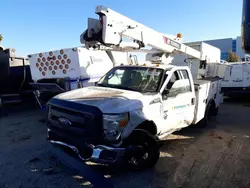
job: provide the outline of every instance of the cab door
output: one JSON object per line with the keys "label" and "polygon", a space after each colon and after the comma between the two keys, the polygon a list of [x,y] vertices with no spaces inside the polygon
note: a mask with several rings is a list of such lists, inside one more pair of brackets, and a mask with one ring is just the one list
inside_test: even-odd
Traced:
{"label": "cab door", "polygon": [[194,116],[195,106],[195,97],[194,88],[192,87],[192,83],[190,79],[190,75],[191,75],[190,71],[184,69],[182,70],[176,70],[172,72],[169,79],[167,79],[163,86],[164,87],[161,93],[162,95],[162,102],[163,106],[162,119],[164,123],[163,127],[164,133],[168,132],[172,132],[180,128],[185,127],[191,124],[193,120]]}
{"label": "cab door", "polygon": [[162,96],[162,101],[161,126],[162,134],[170,132],[173,132],[181,121],[182,121],[181,117],[178,116],[178,110],[174,110],[174,107],[179,105],[180,103],[178,95],[178,92],[171,87],[177,82],[177,81],[181,79],[181,74],[177,71],[173,71],[175,72],[170,73],[168,77],[163,85],[163,90],[161,94]]}
{"label": "cab door", "polygon": [[181,112],[182,115],[184,120],[180,123],[180,127],[185,127],[190,125],[193,121],[195,116],[195,112],[196,100],[195,91],[192,77],[191,72],[186,69],[181,69],[183,70],[179,70],[181,74],[182,85],[181,86],[181,90],[178,97],[183,103],[181,107],[182,111]]}

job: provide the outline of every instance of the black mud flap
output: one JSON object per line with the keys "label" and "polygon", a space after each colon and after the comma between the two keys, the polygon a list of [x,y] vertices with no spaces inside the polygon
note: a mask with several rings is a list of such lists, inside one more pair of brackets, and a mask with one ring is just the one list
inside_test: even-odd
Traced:
{"label": "black mud flap", "polygon": [[89,166],[82,161],[80,161],[71,156],[66,153],[55,147],[54,147],[52,151],[53,155],[63,164],[69,168],[73,171],[84,177],[87,180],[93,184],[95,188],[104,188],[102,187],[109,188],[114,188],[114,187],[108,180],[104,178],[104,176],[97,173]]}

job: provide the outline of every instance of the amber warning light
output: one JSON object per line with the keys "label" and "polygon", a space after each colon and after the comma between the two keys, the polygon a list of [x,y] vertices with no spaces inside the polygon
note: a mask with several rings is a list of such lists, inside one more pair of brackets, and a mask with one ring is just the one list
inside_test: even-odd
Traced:
{"label": "amber warning light", "polygon": [[59,74],[61,73],[65,74],[67,73],[67,69],[70,69],[71,60],[65,52],[64,50],[59,50],[61,51],[55,52],[50,51],[49,53],[39,53],[37,58],[36,59],[36,67],[43,77],[44,76],[45,76],[49,74],[49,73],[53,75]]}

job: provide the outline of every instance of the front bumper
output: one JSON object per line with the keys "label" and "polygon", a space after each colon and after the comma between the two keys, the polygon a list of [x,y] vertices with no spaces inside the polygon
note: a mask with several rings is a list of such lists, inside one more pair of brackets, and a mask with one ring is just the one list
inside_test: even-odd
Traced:
{"label": "front bumper", "polygon": [[81,144],[81,146],[77,147],[74,145],[66,141],[62,141],[59,137],[53,136],[56,134],[51,135],[50,129],[48,129],[48,134],[47,136],[50,143],[56,146],[58,146],[65,149],[65,148],[69,149],[75,153],[81,160],[86,161],[90,161],[103,164],[117,164],[122,163],[126,150],[126,148],[116,148],[104,145],[95,145],[84,143],[86,144]]}

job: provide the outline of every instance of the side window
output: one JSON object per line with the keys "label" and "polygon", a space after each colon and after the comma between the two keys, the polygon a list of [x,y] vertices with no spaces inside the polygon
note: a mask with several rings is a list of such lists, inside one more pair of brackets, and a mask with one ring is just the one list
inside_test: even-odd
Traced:
{"label": "side window", "polygon": [[175,82],[178,80],[180,80],[180,76],[176,70],[171,77],[168,83],[167,84],[165,89],[170,90]]}
{"label": "side window", "polygon": [[187,70],[181,70],[181,72],[183,76],[184,79],[189,79],[188,73]]}
{"label": "side window", "polygon": [[179,94],[185,93],[187,92],[191,92],[192,90],[192,89],[188,73],[186,70],[182,70],[178,71],[175,71],[172,75],[170,79],[165,88],[166,92],[167,90],[167,95],[163,97],[164,100],[169,97],[175,97]]}
{"label": "side window", "polygon": [[182,88],[183,92],[182,90],[183,93],[187,92],[191,92],[192,90],[192,89],[189,77],[187,70],[181,70],[182,75],[182,79],[186,81],[183,81],[183,86]]}
{"label": "side window", "polygon": [[179,72],[175,71],[172,75],[170,79],[165,88],[165,90],[169,91],[168,92],[167,96],[166,96],[163,98],[168,97],[173,97],[177,96],[180,92],[180,88],[173,88],[174,83],[177,83],[175,82],[181,79]]}
{"label": "side window", "polygon": [[124,73],[124,70],[119,70],[119,69],[115,71],[114,74],[109,75],[108,80],[108,84],[116,85],[121,84],[121,78]]}

